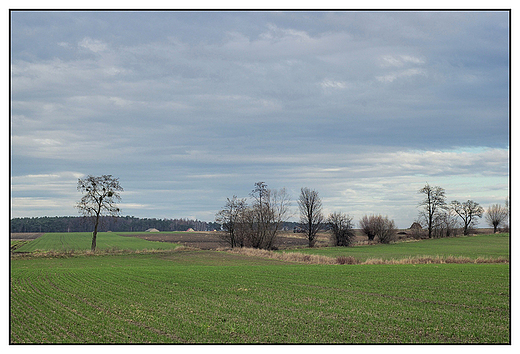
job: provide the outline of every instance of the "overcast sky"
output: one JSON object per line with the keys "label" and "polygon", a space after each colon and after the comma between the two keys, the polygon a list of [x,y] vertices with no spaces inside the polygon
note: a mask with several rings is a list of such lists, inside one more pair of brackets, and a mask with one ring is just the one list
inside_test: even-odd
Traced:
{"label": "overcast sky", "polygon": [[121,206],[123,215],[162,218],[195,218],[210,222],[229,196],[247,197],[255,182],[263,181],[272,189],[286,188],[293,201],[294,220],[298,219],[296,199],[302,186],[319,191],[326,213],[340,211],[353,216],[355,221],[366,214],[387,214],[401,228],[407,228],[418,217],[419,190],[427,183],[445,188],[448,201],[472,199],[487,208],[492,203],[504,203],[509,191],[509,12],[219,12],[11,12],[11,217],[79,215],[73,205],[82,197],[76,189],[77,179],[89,175],[110,174],[119,178],[124,189]]}

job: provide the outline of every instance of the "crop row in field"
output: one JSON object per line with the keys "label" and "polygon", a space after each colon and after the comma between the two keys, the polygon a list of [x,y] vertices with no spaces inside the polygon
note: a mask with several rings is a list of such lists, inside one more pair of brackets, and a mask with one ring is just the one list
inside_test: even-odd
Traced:
{"label": "crop row in field", "polygon": [[346,266],[286,264],[277,261],[211,251],[174,251],[165,253],[61,258],[21,258],[11,260],[11,342],[17,343],[339,343],[509,343],[509,264],[460,264],[377,266],[363,265]]}
{"label": "crop row in field", "polygon": [[[92,233],[48,233],[16,249],[16,252],[32,252],[37,250],[48,251],[63,251],[74,250],[78,251],[85,250],[90,250],[92,237]],[[157,249],[173,249],[177,247],[177,244],[162,242],[149,241],[133,237],[126,237],[118,235],[114,233],[106,232],[98,233],[97,240],[97,248],[101,250],[111,249],[128,250]]]}

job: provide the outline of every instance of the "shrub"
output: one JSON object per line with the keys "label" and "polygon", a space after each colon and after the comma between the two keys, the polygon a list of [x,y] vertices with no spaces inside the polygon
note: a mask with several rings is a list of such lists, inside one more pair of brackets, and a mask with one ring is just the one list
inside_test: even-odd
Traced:
{"label": "shrub", "polygon": [[351,256],[339,256],[335,259],[337,263],[342,265],[345,264],[359,264],[360,262],[353,257]]}
{"label": "shrub", "polygon": [[331,231],[331,235],[332,243],[336,246],[349,246],[353,243],[355,235],[353,229],[352,217],[338,212],[333,212],[335,213],[330,214],[327,221],[330,227]]}
{"label": "shrub", "polygon": [[387,216],[376,215],[366,216],[366,215],[360,219],[360,226],[364,233],[368,236],[369,240],[373,240],[377,236],[380,243],[387,244],[395,240],[396,236],[396,229],[395,224],[393,220],[389,220]]}

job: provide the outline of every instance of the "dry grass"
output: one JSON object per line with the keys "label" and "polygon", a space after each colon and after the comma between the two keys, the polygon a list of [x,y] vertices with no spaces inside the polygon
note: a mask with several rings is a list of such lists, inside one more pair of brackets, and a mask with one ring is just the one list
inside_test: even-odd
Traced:
{"label": "dry grass", "polygon": [[265,250],[249,248],[234,248],[226,251],[232,253],[255,257],[269,258],[283,261],[303,263],[312,264],[336,264],[336,259],[332,257],[323,256],[319,255],[313,255],[305,254],[294,252],[287,253],[283,252],[276,252]]}
{"label": "dry grass", "polygon": [[509,259],[504,257],[494,258],[486,258],[480,257],[476,259],[472,259],[467,257],[462,257],[449,256],[445,257],[437,256],[418,256],[401,259],[390,259],[372,258],[365,261],[361,261],[351,256],[345,256],[331,257],[319,255],[312,255],[293,252],[289,253],[247,248],[236,248],[232,249],[219,249],[222,251],[249,256],[269,258],[284,261],[311,264],[351,264],[368,264],[372,265],[383,264],[424,264],[473,263],[509,263]]}

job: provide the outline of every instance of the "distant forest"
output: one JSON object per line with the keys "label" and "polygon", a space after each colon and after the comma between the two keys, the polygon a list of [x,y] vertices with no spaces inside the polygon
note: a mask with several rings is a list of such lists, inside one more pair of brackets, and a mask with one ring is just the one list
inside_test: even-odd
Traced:
{"label": "distant forest", "polygon": [[[130,232],[141,232],[154,227],[160,231],[185,231],[191,228],[196,231],[205,231],[220,230],[220,225],[214,222],[206,222],[197,220],[181,219],[169,219],[139,218],[131,216],[117,217],[107,217],[105,216],[100,218],[100,227],[99,231]],[[92,232],[94,224],[89,218],[81,217],[61,217],[57,216],[55,217],[12,218],[10,222],[10,232],[15,233],[32,232],[30,233],[61,232]]]}
{"label": "distant forest", "polygon": [[[130,232],[142,232],[152,228],[158,229],[160,231],[186,231],[191,228],[196,231],[206,231],[221,230],[221,225],[215,222],[208,222],[196,220],[182,219],[169,219],[139,218],[131,216],[117,217],[106,217],[101,217],[99,231]],[[62,217],[57,216],[53,217],[14,218],[10,220],[10,233],[30,233],[63,232],[89,232],[93,231],[93,223],[89,218],[68,216]],[[300,224],[297,223],[287,222],[283,224],[285,230],[291,230]]]}

